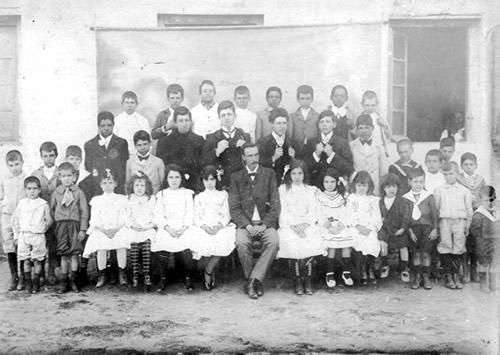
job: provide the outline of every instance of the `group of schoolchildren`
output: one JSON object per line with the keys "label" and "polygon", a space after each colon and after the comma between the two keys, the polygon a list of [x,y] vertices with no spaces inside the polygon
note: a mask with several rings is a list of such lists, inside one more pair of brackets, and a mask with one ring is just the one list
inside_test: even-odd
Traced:
{"label": "group of schoolchildren", "polygon": [[[454,159],[455,143],[453,137],[442,138],[439,149],[427,151],[424,167],[412,160],[413,144],[408,138],[397,141],[398,161],[388,165],[388,143],[391,139],[390,126],[377,112],[377,95],[367,90],[362,99],[363,113],[356,118],[347,106],[348,92],[343,85],[335,86],[331,93],[332,106],[319,114],[310,107],[314,96],[312,88],[303,84],[297,91],[298,110],[290,114],[280,106],[282,91],[274,86],[265,92],[269,107],[256,114],[248,110],[250,95],[248,88],[240,86],[235,91],[234,102],[215,103],[215,85],[206,79],[200,86],[201,103],[190,111],[181,106],[184,95],[182,87],[174,83],[167,90],[169,108],[159,114],[151,131],[148,120],[136,113],[137,97],[133,92],[124,93],[122,104],[125,112],[115,118],[107,111],[98,115],[99,134],[95,139],[95,153],[90,140],[85,147],[85,170],[81,166],[83,155],[79,146],[68,146],[65,162],[56,167],[57,147],[53,142],[44,142],[39,149],[43,165],[29,176],[23,172],[23,155],[15,149],[7,153],[6,161],[10,174],[1,180],[0,191],[3,249],[7,256],[12,277],[9,289],[38,293],[42,284],[60,284],[56,292],[78,291],[87,283],[87,262],[91,254],[96,253],[98,272],[97,289],[106,285],[111,250],[116,251],[119,285],[129,285],[125,269],[129,263],[132,270],[132,285],[138,288],[140,272],[145,289],[151,289],[151,252],[157,253],[160,279],[157,291],[163,291],[167,285],[167,270],[171,265],[174,253],[178,253],[184,266],[186,290],[193,291],[194,259],[202,266],[204,288],[211,291],[215,286],[215,270],[220,259],[231,254],[235,247],[235,226],[231,221],[227,189],[233,167],[244,168],[240,161],[219,162],[217,158],[232,148],[240,155],[256,141],[260,155],[260,164],[274,170],[280,187],[279,248],[277,258],[292,259],[295,292],[300,295],[313,293],[310,281],[315,257],[325,255],[325,283],[330,289],[340,283],[346,286],[373,284],[389,275],[388,250],[398,250],[401,281],[410,283],[411,289],[432,289],[431,276],[443,270],[445,287],[461,290],[464,280],[479,278],[481,291],[496,291],[497,274],[500,270],[500,217],[495,203],[496,193],[476,172],[478,158],[472,153],[463,153],[458,164]],[[179,164],[152,156],[151,140],[172,136],[177,132],[198,135],[211,157],[210,164],[198,162],[197,181],[184,188],[189,176],[186,156],[177,157]],[[227,140],[209,143],[221,126]],[[243,132],[234,147],[228,144],[236,132]],[[111,143],[113,136],[122,137],[123,144]],[[60,266],[60,279],[55,278],[55,268]],[[104,153],[100,158],[95,154],[101,147]]]}

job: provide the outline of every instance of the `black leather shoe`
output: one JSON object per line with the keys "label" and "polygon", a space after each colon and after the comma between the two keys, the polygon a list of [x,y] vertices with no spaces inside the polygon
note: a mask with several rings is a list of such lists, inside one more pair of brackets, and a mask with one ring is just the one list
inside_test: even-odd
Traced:
{"label": "black leather shoe", "polygon": [[256,289],[256,281],[259,281],[251,278],[248,285],[248,296],[253,299],[258,299],[259,296],[258,295]]}
{"label": "black leather shoe", "polygon": [[260,297],[264,295],[264,291],[262,282],[260,280],[256,279],[255,278],[254,285],[255,285],[254,287],[256,292],[259,298]]}

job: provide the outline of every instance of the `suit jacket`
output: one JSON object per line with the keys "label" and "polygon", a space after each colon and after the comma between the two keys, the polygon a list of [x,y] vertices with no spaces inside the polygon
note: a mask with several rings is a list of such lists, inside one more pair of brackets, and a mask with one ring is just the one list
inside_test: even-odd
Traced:
{"label": "suit jacket", "polygon": [[157,114],[156,120],[153,127],[151,131],[151,135],[152,139],[159,139],[165,135],[168,134],[163,131],[163,126],[167,124],[168,123],[167,127],[166,128],[167,130],[171,129],[175,127],[175,123],[174,122],[171,118],[173,110],[170,107],[166,109]]}
{"label": "suit jacket", "polygon": [[288,120],[287,134],[297,145],[298,151],[296,157],[302,159],[305,157],[306,152],[304,149],[307,143],[312,139],[316,137],[319,133],[318,124],[319,118],[319,114],[315,110],[311,108],[306,118],[303,117],[300,108],[298,108],[297,111],[291,113],[289,121]]}
{"label": "suit jacket", "polygon": [[269,121],[269,118],[271,110],[268,108],[265,109],[256,113],[257,117],[256,121],[256,125],[255,140],[256,142],[262,138],[266,136],[272,132],[272,125]]}
{"label": "suit jacket", "polygon": [[44,172],[43,165],[31,173],[31,175],[36,177],[40,180],[41,186],[41,190],[40,197],[46,201],[50,203],[51,195],[55,190],[61,183],[58,177],[57,167],[54,174],[49,181]]}
{"label": "suit jacket", "polygon": [[[213,165],[218,169],[223,169],[222,181],[221,182],[223,187],[228,187],[230,183],[230,177],[232,173],[241,169],[244,167],[242,159],[242,152],[240,147],[235,147],[238,140],[242,139],[246,142],[250,142],[251,138],[249,134],[244,132],[242,129],[236,128],[233,138],[226,138],[221,128],[213,133],[207,135],[203,149],[202,160],[202,166]],[[215,151],[218,143],[223,140],[227,140],[229,143],[229,147],[217,158]]]}
{"label": "suit jacket", "polygon": [[238,228],[244,228],[251,223],[255,206],[256,206],[262,221],[268,227],[277,228],[280,211],[280,199],[274,171],[271,169],[259,166],[253,181],[250,176],[249,177],[246,167],[232,174],[229,192],[229,205],[231,218]]}
{"label": "suit jacket", "polygon": [[285,171],[285,167],[290,164],[294,160],[290,156],[288,152],[289,148],[291,147],[297,151],[297,148],[295,142],[287,136],[285,136],[285,140],[283,145],[283,149],[284,153],[280,158],[273,163],[272,158],[278,145],[275,139],[272,134],[270,134],[259,140],[257,144],[258,146],[260,157],[260,161],[261,165],[268,168],[272,168],[275,172],[278,185],[279,186],[283,179]]}
{"label": "suit jacket", "polygon": [[384,198],[380,198],[379,205],[380,210],[383,220],[383,225],[381,231],[388,235],[392,235],[402,227],[405,231],[406,234],[410,225],[412,221],[412,211],[413,205],[406,199],[399,196],[395,198],[395,199],[390,209],[387,208],[384,202]]}
{"label": "suit jacket", "polygon": [[352,153],[348,141],[333,134],[328,143],[331,145],[335,154],[329,164],[326,153],[322,152],[319,162],[316,161],[313,155],[317,145],[322,142],[321,136],[317,136],[309,141],[305,149],[306,155],[304,159],[305,162],[308,167],[311,178],[311,184],[321,189],[323,183],[321,179],[322,174],[327,168],[331,167],[337,170],[340,176],[345,176],[348,180],[354,170]]}
{"label": "suit jacket", "polygon": [[198,182],[198,178],[201,168],[201,162],[204,140],[201,136],[190,131],[184,134],[180,134],[176,127],[170,131],[170,133],[162,136],[159,140],[157,146],[157,156],[162,159],[165,166],[173,163],[182,167],[185,173],[189,174],[189,179],[187,179],[187,189],[195,190]]}
{"label": "suit jacket", "polygon": [[126,165],[126,181],[129,181],[132,175],[140,171],[146,174],[151,181],[153,189],[153,193],[155,194],[160,191],[165,177],[165,165],[161,159],[151,154],[149,155],[148,159],[140,160],[137,154],[131,156]]}
{"label": "suit jacket", "polygon": [[373,141],[371,145],[363,145],[359,137],[349,143],[353,157],[354,169],[357,172],[364,170],[369,173],[374,183],[374,194],[379,195],[379,188],[380,178],[388,172],[388,163],[383,146],[375,141]]}
{"label": "suit jacket", "polygon": [[125,189],[126,163],[129,157],[128,144],[126,140],[113,134],[107,148],[98,144],[100,139],[99,135],[86,142],[84,146],[85,156],[84,166],[86,170],[92,173],[95,168],[99,174],[106,169],[110,169],[116,175],[117,183],[117,187],[115,191],[124,195]]}

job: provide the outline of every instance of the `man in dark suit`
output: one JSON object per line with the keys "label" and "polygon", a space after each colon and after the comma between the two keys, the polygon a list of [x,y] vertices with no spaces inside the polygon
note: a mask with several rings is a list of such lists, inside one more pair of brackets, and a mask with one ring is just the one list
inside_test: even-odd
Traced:
{"label": "man in dark suit", "polygon": [[203,150],[202,165],[214,165],[218,170],[222,172],[221,181],[223,187],[227,189],[230,183],[230,177],[232,173],[243,168],[243,163],[241,158],[242,154],[241,147],[246,143],[251,141],[250,135],[242,130],[234,126],[236,117],[234,104],[230,101],[222,101],[218,107],[218,113],[221,124],[221,129],[217,131],[207,135]]}
{"label": "man in dark suit", "polygon": [[[229,205],[231,218],[237,226],[236,237],[237,250],[247,282],[245,286],[245,291],[251,298],[255,299],[264,294],[262,282],[279,249],[279,239],[277,231],[280,209],[280,200],[274,170],[259,166],[259,151],[256,145],[252,143],[245,143],[242,148],[243,152],[244,168],[232,174],[229,195]],[[257,262],[253,268],[252,241],[257,238],[261,238],[264,248]]]}
{"label": "man in dark suit", "polygon": [[192,117],[190,112],[186,107],[183,106],[176,108],[173,114],[173,120],[175,127],[160,137],[156,148],[157,156],[163,160],[165,166],[174,163],[182,167],[188,178],[186,179],[187,185],[186,187],[193,190],[197,189],[198,178],[201,167],[201,160],[204,142],[204,138],[196,134],[191,130],[192,122]]}
{"label": "man in dark suit", "polygon": [[324,110],[319,117],[319,123],[320,135],[308,141],[306,148],[307,153],[304,160],[309,170],[311,178],[311,184],[319,188],[323,185],[321,179],[323,173],[327,168],[332,167],[338,171],[339,175],[343,177],[348,181],[351,175],[354,170],[352,153],[348,141],[334,134],[334,129],[337,123],[337,119],[334,113],[330,110]]}
{"label": "man in dark suit", "polygon": [[274,169],[276,176],[278,185],[280,185],[283,179],[287,165],[289,165],[295,157],[295,145],[290,138],[286,135],[289,116],[286,110],[282,108],[275,108],[270,112],[269,120],[272,126],[272,133],[258,140],[258,145],[262,166]]}
{"label": "man in dark suit", "polygon": [[125,194],[125,185],[126,163],[129,157],[127,141],[113,134],[114,122],[114,117],[112,113],[107,111],[99,112],[97,119],[98,123],[99,134],[95,137],[85,143],[84,147],[85,155],[85,169],[93,174],[99,174],[105,169],[110,169],[116,177],[117,183],[116,193]]}

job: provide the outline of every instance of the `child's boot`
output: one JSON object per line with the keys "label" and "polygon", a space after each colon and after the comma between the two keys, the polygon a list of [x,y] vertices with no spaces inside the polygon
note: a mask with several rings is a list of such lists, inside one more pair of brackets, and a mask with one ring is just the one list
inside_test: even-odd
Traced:
{"label": "child's boot", "polygon": [[388,277],[389,275],[389,269],[390,271],[388,264],[388,257],[386,256],[381,256],[381,261],[382,265],[380,274],[380,278],[383,279]]}
{"label": "child's boot", "polygon": [[496,291],[497,289],[497,273],[489,273],[489,279],[490,283],[489,288],[491,291]]}
{"label": "child's boot", "polygon": [[59,294],[62,294],[68,292],[70,289],[68,274],[62,274],[60,284],[57,290],[58,295]]}
{"label": "child's boot", "polygon": [[[174,255],[169,253],[170,254],[160,254],[158,259],[159,265],[160,277],[160,281],[158,285],[157,292],[161,292],[164,291],[167,286],[167,269],[169,264],[170,256],[170,255]],[[175,266],[175,259],[173,259],[174,264]]]}
{"label": "child's boot", "polygon": [[77,281],[77,286],[80,288],[85,287],[89,285],[89,281],[87,272],[87,268],[86,266],[84,267],[82,266],[78,272]]}
{"label": "child's boot", "polygon": [[98,280],[97,281],[96,288],[101,288],[105,286],[107,281],[106,274],[106,269],[102,270],[99,270]]}
{"label": "child's boot", "polygon": [[419,272],[414,275],[413,274],[413,279],[411,283],[411,288],[416,290],[417,288],[418,290],[422,281],[422,278],[420,273]]}
{"label": "child's boot", "polygon": [[19,272],[19,282],[17,286],[17,291],[21,291],[25,290],[26,285],[25,284],[25,273],[23,272],[24,268],[24,261],[20,261],[19,264],[20,265]]}
{"label": "child's boot", "polygon": [[152,283],[151,282],[151,278],[149,274],[150,273],[145,273],[144,276],[144,287],[146,292],[150,292],[151,290]]}
{"label": "child's boot", "polygon": [[449,288],[450,289],[456,289],[456,287],[455,283],[451,274],[447,273],[446,275],[445,273],[445,287]]}
{"label": "child's boot", "polygon": [[430,277],[430,267],[426,266],[424,266],[423,269],[423,285],[424,289],[428,290],[432,289],[433,286]]}
{"label": "child's boot", "polygon": [[343,258],[343,269],[342,278],[344,282],[345,286],[353,286],[353,281],[351,275],[351,258]]}
{"label": "child's boot", "polygon": [[9,268],[11,275],[11,279],[8,291],[14,291],[18,288],[17,287],[19,281],[17,263],[17,255],[14,253],[8,253],[7,255]]}
{"label": "child's boot", "polygon": [[474,265],[471,265],[471,269],[470,273],[471,281],[474,282],[479,282],[479,277],[477,269],[477,267],[474,263]]}
{"label": "child's boot", "polygon": [[304,282],[304,288],[305,294],[309,295],[313,295],[314,291],[313,292],[312,281],[312,264],[313,260],[314,259],[310,258],[306,261],[306,274]]}
{"label": "child's boot", "polygon": [[304,294],[304,281],[302,277],[301,276],[301,264],[300,266],[301,261],[297,259],[294,263],[295,271],[295,276],[294,281],[295,285],[295,293],[300,296]]}
{"label": "child's boot", "polygon": [[185,284],[185,290],[189,292],[193,292],[194,290],[194,286],[193,281],[190,275],[186,275],[184,280]]}
{"label": "child's boot", "polygon": [[76,271],[71,271],[69,275],[69,283],[72,291],[79,294],[80,290],[76,281],[76,277],[77,273]]}
{"label": "child's boot", "polygon": [[132,282],[132,286],[133,288],[137,288],[138,286],[139,277],[138,272],[134,272],[133,275]]}
{"label": "child's boot", "polygon": [[38,294],[40,291],[40,274],[36,274],[36,272],[32,281],[33,285],[33,288],[32,293],[34,294]]}
{"label": "child's boot", "polygon": [[334,288],[336,285],[335,276],[334,272],[330,272],[328,273],[327,273],[325,278],[327,287],[332,288]]}
{"label": "child's boot", "polygon": [[375,285],[377,284],[377,280],[376,280],[373,267],[371,267],[369,268],[368,277],[368,283],[373,284],[371,285]]}
{"label": "child's boot", "polygon": [[483,293],[488,293],[490,292],[490,288],[488,286],[487,273],[485,272],[479,272],[480,286],[480,291],[485,292]]}
{"label": "child's boot", "polygon": [[325,276],[326,285],[330,288],[334,288],[336,285],[334,270],[335,268],[335,259],[331,258],[327,258],[326,261],[326,266],[327,272]]}
{"label": "child's boot", "polygon": [[128,283],[126,274],[124,269],[120,268],[119,269],[119,276],[118,274],[119,280],[119,285],[122,286],[128,286]]}
{"label": "child's boot", "polygon": [[453,277],[455,283],[456,289],[463,289],[464,285],[462,284],[460,275],[457,273],[456,272],[453,276]]}
{"label": "child's boot", "polygon": [[31,276],[31,272],[25,272],[24,275],[25,289],[25,293],[31,294],[33,289],[32,281]]}
{"label": "child's boot", "polygon": [[17,290],[18,282],[19,282],[19,278],[16,271],[16,273],[11,274],[11,279],[10,284],[8,290],[9,291],[13,291]]}

